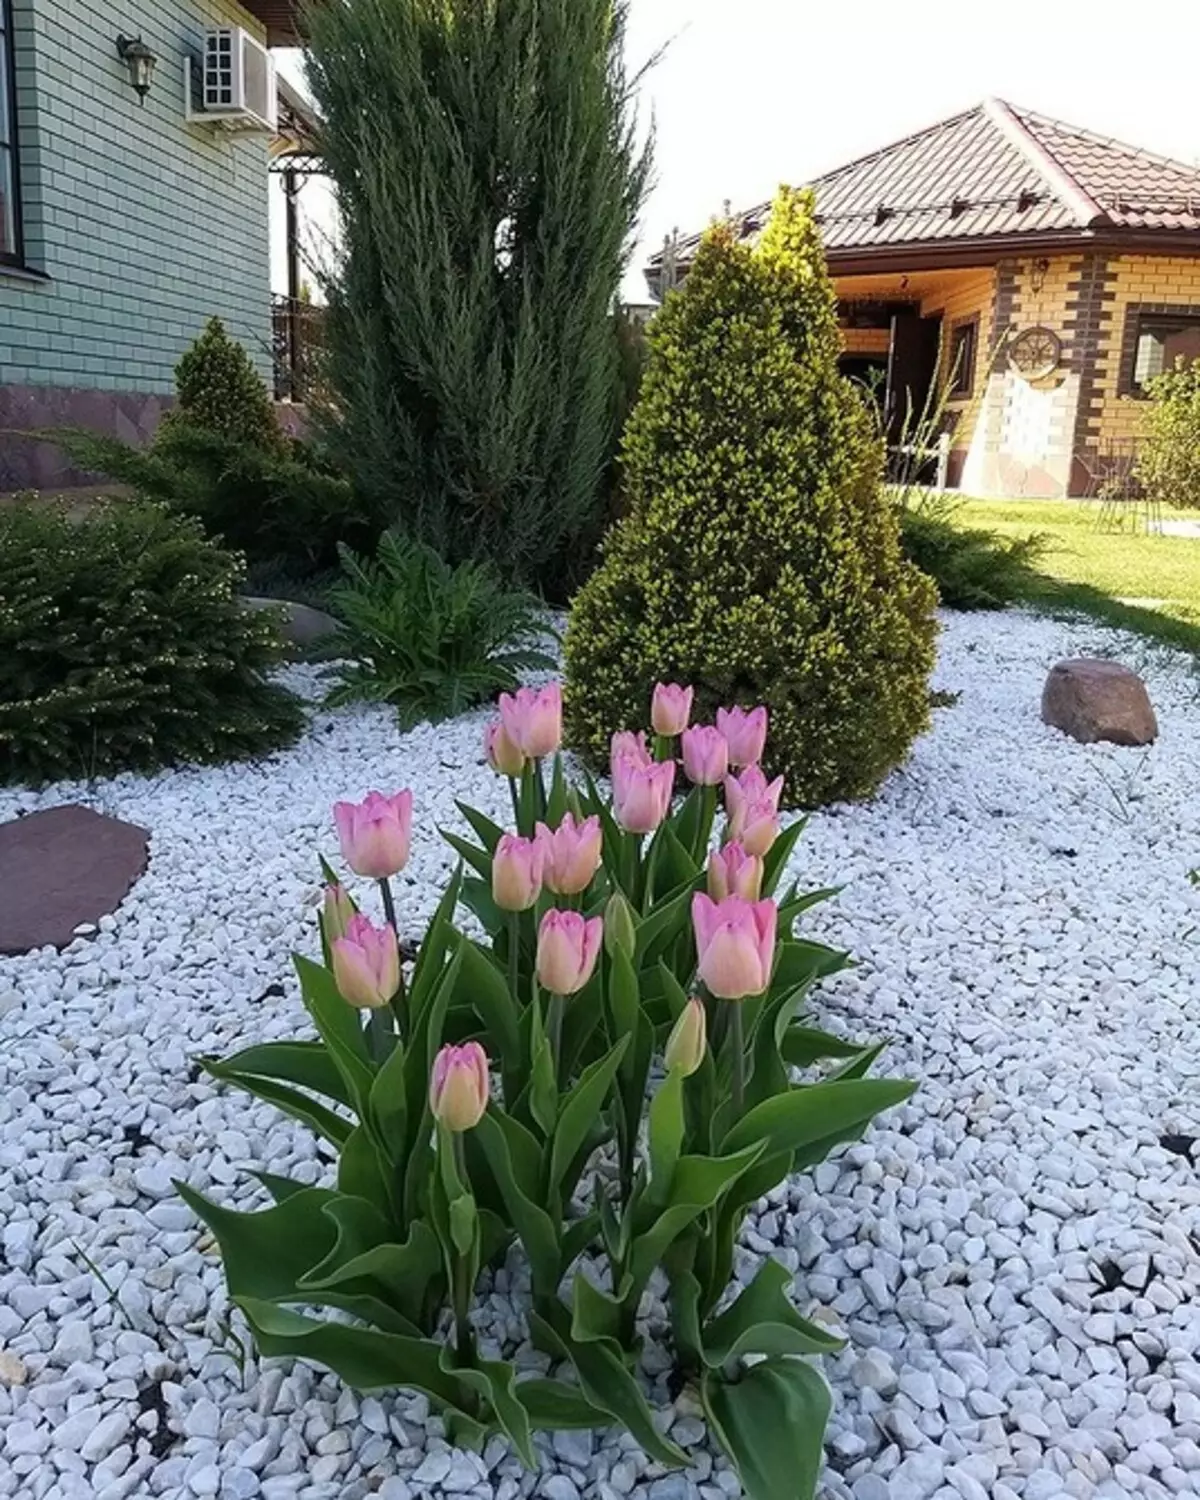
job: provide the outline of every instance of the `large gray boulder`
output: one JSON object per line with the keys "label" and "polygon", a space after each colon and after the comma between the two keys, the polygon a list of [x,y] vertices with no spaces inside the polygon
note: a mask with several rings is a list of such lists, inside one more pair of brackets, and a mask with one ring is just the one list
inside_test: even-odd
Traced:
{"label": "large gray boulder", "polygon": [[282,633],[296,656],[307,655],[326,643],[339,627],[338,621],[331,615],[314,607],[291,601],[243,595],[241,602],[244,608],[255,610],[273,609],[280,614]]}

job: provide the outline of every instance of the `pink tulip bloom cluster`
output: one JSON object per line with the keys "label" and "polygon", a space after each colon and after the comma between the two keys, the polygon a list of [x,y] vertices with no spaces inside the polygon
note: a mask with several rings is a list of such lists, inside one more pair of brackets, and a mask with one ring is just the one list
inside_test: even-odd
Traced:
{"label": "pink tulip bloom cluster", "polygon": [[337,802],[333,811],[343,859],[355,873],[365,878],[384,880],[400,872],[407,865],[410,853],[413,800],[412,791],[404,790],[389,798],[373,790],[361,803]]}
{"label": "pink tulip bloom cluster", "polygon": [[377,928],[365,915],[356,914],[347,921],[344,935],[333,939],[330,944],[333,974],[338,991],[350,1005],[361,1008],[378,1009],[387,1006],[399,990],[401,973],[397,935],[389,923]]}
{"label": "pink tulip bloom cluster", "polygon": [[437,1053],[431,1074],[429,1099],[431,1113],[435,1119],[453,1133],[461,1133],[476,1126],[486,1111],[490,1089],[488,1058],[484,1048],[477,1042],[469,1042],[462,1046],[446,1045]]}
{"label": "pink tulip bloom cluster", "polygon": [[780,831],[778,812],[783,785],[782,775],[769,784],[758,764],[750,764],[737,776],[727,776],[725,783],[725,796],[729,838],[741,842],[748,854],[761,857],[769,851]]}
{"label": "pink tulip bloom cluster", "polygon": [[651,723],[654,733],[662,737],[671,738],[679,736],[687,729],[692,711],[694,688],[671,684],[658,683],[653,692],[651,710]]}
{"label": "pink tulip bloom cluster", "polygon": [[502,694],[499,700],[500,725],[508,741],[519,750],[523,757],[536,761],[553,754],[559,749],[562,739],[562,694],[560,684],[554,683],[538,689],[522,688],[514,695]]}
{"label": "pink tulip bloom cluster", "polygon": [[713,996],[720,999],[737,1000],[763,993],[769,985],[773,964],[777,926],[777,907],[771,899],[752,902],[731,895],[718,903],[701,891],[693,896],[692,914],[698,954],[698,976]]}
{"label": "pink tulip bloom cluster", "polygon": [[603,920],[599,917],[586,919],[579,913],[552,909],[545,914],[539,927],[536,964],[538,983],[552,995],[565,996],[577,993],[587,984],[595,969],[603,939]]}
{"label": "pink tulip bloom cluster", "polygon": [[669,810],[674,785],[675,761],[655,762],[646,747],[644,734],[622,731],[613,736],[611,750],[611,771],[613,787],[613,813],[618,824],[629,833],[647,834],[658,828],[665,819]]}
{"label": "pink tulip bloom cluster", "polygon": [[734,767],[743,767],[759,762],[764,752],[768,728],[768,715],[765,707],[760,706],[748,711],[738,707],[717,709],[716,726],[728,745],[729,764]]}

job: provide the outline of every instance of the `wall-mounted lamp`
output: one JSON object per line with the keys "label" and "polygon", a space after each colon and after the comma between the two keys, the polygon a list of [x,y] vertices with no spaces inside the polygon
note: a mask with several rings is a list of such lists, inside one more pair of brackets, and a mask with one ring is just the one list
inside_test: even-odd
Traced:
{"label": "wall-mounted lamp", "polygon": [[158,58],[140,37],[130,38],[120,35],[116,43],[117,53],[127,66],[131,86],[138,94],[140,103],[144,106],[146,96],[150,90]]}

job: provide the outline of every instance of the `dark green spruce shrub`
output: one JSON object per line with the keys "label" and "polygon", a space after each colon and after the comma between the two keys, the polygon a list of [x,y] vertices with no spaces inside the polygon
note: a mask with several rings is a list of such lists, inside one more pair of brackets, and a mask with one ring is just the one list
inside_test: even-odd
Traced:
{"label": "dark green spruce shrub", "polygon": [[330,591],[330,606],[344,624],[330,647],[340,681],[329,696],[334,705],[354,701],[383,702],[394,706],[403,729],[423,720],[438,722],[517,687],[522,672],[555,668],[556,661],[535,647],[548,628],[539,602],[532,594],[509,589],[491,565],[467,560],[451,568],[431,547],[389,531],[382,537],[375,560],[363,558],[342,548],[343,577]]}
{"label": "dark green spruce shrub", "polygon": [[935,582],[942,606],[958,610],[1000,610],[1030,598],[1044,580],[1035,565],[1046,550],[1046,540],[1041,534],[1009,539],[987,529],[959,526],[954,519],[955,504],[921,502],[905,504],[900,513],[901,544],[908,559]]}
{"label": "dark green spruce shrub", "polygon": [[176,366],[178,404],[165,416],[152,443],[142,449],[101,433],[64,429],[44,434],[65,450],[79,467],[130,487],[137,495],[200,518],[209,535],[243,552],[252,564],[301,580],[336,566],[338,541],[365,547],[379,530],[362,508],[349,482],[323,461],[312,445],[288,438],[279,428],[270,395],[243,347],[227,335],[216,318]]}
{"label": "dark green spruce shrub", "polygon": [[277,628],[270,616],[243,610],[236,599],[241,560],[206,539],[198,522],[147,503],[113,501],[74,521],[59,507],[20,501],[0,509],[0,782],[31,783],[265,754],[294,739],[304,723],[300,703],[266,676],[281,656]]}
{"label": "dark green spruce shrub", "polygon": [[453,562],[473,558],[492,560],[505,579],[559,597],[604,529],[606,478],[620,406],[621,370],[610,314],[646,183],[649,153],[637,147],[631,82],[623,64],[626,0],[356,0],[355,5],[308,5],[309,75],[324,124],[320,149],[337,189],[344,252],[325,288],[328,300],[323,381],[332,395],[320,429],[336,461],[388,518]]}
{"label": "dark green spruce shrub", "polygon": [[670,296],[648,330],[649,360],[639,403],[626,430],[622,460],[629,511],[607,539],[603,563],[574,602],[566,638],[568,730],[574,744],[597,760],[605,754],[611,732],[641,723],[656,680],[696,685],[698,719],[722,704],[766,704],[772,716],[767,770],[784,773],[791,803],[810,805],[871,794],[929,723],[928,685],[936,632],[934,586],[902,557],[896,514],[882,487],[882,450],[860,398],[836,370],[840,336],[810,195],[784,189],[759,246],[751,250],[720,226],[709,231],[682,291]]}

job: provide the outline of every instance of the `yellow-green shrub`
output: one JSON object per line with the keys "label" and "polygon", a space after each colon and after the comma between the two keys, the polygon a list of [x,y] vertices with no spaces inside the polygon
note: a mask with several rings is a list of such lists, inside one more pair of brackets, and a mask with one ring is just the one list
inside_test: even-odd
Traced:
{"label": "yellow-green shrub", "polygon": [[709,715],[718,704],[766,702],[772,714],[770,772],[784,771],[791,802],[812,805],[870,794],[928,724],[927,680],[934,659],[935,589],[901,554],[896,516],[882,489],[882,452],[861,402],[836,368],[839,345],[833,289],[826,273],[810,194],[783,189],[759,245],[751,250],[720,225],[708,233],[686,282],[651,324],[647,374],[622,447],[628,513],[609,534],[601,566],[575,600],[566,637],[568,730],[576,746],[599,759],[613,730],[643,723],[654,681],[675,680],[697,686],[697,715]]}

